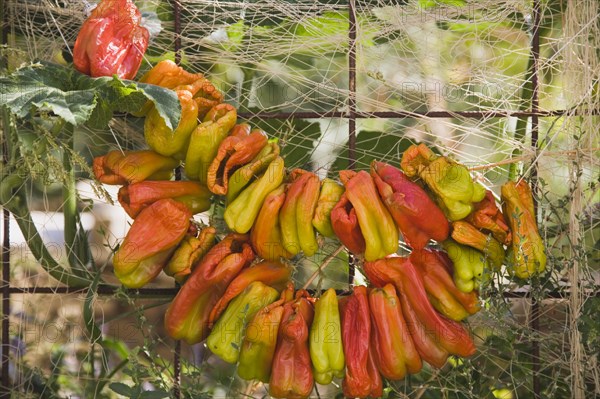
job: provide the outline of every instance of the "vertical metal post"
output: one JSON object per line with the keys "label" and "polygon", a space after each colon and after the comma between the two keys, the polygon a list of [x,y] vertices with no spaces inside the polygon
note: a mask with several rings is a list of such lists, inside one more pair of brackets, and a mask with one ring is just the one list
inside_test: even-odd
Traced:
{"label": "vertical metal post", "polygon": [[180,0],[172,0],[172,4],[174,17],[174,32],[175,36],[174,40],[175,62],[178,65],[181,61],[181,11]]}
{"label": "vertical metal post", "polygon": [[[174,41],[175,63],[179,65],[181,61],[181,13],[180,0],[173,0],[174,28],[175,39]],[[173,363],[174,383],[173,390],[173,394],[176,399],[181,398],[181,341],[177,340],[175,344]],[[181,180],[181,169],[179,166],[175,171],[175,176],[176,180]],[[178,289],[179,285],[176,281],[175,285]]]}
{"label": "vertical metal post", "polygon": [[[0,399],[8,399],[11,395],[9,370],[10,358],[10,214],[7,209],[3,209],[2,214],[3,221],[1,262],[2,264],[2,281],[0,289],[2,295],[1,344],[0,352],[1,369]],[[4,0],[0,0],[0,9],[1,41],[3,45],[7,44],[8,34],[7,10],[8,4]],[[7,133],[6,129],[9,125],[9,121],[5,119],[8,113],[4,112],[3,117],[2,152],[3,158],[2,162],[6,163],[8,159]],[[2,57],[0,68],[3,69],[7,68],[8,60],[4,57]]]}
{"label": "vertical metal post", "polygon": [[[348,64],[348,84],[349,88],[348,109],[349,129],[348,152],[348,157],[349,161],[348,166],[349,169],[354,169],[356,165],[356,88],[356,38],[357,30],[355,10],[355,0],[348,0],[349,24],[349,41]],[[348,285],[352,286],[355,275],[355,258],[349,254],[349,262]]]}
{"label": "vertical metal post", "polygon": [[[537,155],[537,145],[539,134],[539,117],[537,113],[539,112],[539,66],[540,44],[541,6],[540,0],[533,0],[533,27],[531,49],[533,60],[532,87],[532,98],[531,107],[532,115],[531,123],[532,133],[531,146]],[[541,399],[540,368],[540,348],[538,338],[534,337],[531,350],[533,389],[535,399]],[[540,315],[540,305],[537,299],[532,296],[532,308],[530,324],[533,334],[537,334],[540,329],[539,323]],[[537,187],[538,181],[537,177],[538,173],[537,164],[533,166],[530,180],[533,193],[537,193]],[[537,211],[537,202],[534,195],[534,205]]]}
{"label": "vertical metal post", "polygon": [[[2,329],[1,334],[2,338],[1,353],[1,376],[0,399],[10,398],[10,378],[9,373],[10,351],[10,259],[10,228],[9,224],[10,220],[10,214],[8,210],[3,209],[3,223],[2,256],[2,283],[0,288],[2,295]],[[4,155],[6,156],[6,144],[3,142]]]}

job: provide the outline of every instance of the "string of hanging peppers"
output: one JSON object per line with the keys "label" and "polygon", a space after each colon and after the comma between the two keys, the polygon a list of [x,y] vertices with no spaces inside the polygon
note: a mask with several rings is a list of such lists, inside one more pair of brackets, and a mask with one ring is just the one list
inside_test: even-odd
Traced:
{"label": "string of hanging peppers", "polygon": [[[113,258],[114,272],[125,287],[140,288],[164,271],[183,285],[165,313],[165,327],[170,337],[194,344],[205,340],[209,349],[228,363],[237,363],[239,377],[266,382],[273,397],[298,398],[308,397],[315,383],[327,384],[340,377],[344,394],[349,397],[377,397],[382,395],[382,378],[397,380],[420,371],[424,362],[441,369],[450,355],[465,357],[475,354],[475,345],[461,321],[479,310],[478,287],[505,263],[510,274],[523,279],[544,271],[547,257],[536,224],[531,190],[524,180],[504,184],[501,190],[504,213],[499,209],[491,192],[474,182],[466,167],[421,145],[413,145],[403,154],[399,168],[374,160],[369,171],[340,171],[340,183],[301,169],[286,170],[277,140],[269,139],[265,132],[237,122],[236,108],[223,102],[223,95],[201,74],[191,74],[170,61],[162,61],[139,80],[176,91],[181,105],[181,121],[172,131],[150,102],[136,115],[145,117],[144,136],[150,150],[124,152],[112,151],[94,160],[93,173],[102,183],[122,185],[117,199],[134,222]],[[130,0],[104,0],[85,23],[80,34],[102,41],[103,26],[122,26],[112,46],[120,56],[110,72],[89,64],[104,47],[78,38],[75,49],[75,67],[91,75],[117,73],[122,77],[134,77],[142,58],[131,57],[131,51],[144,54],[148,36],[139,25],[139,13]],[[338,239],[357,259],[371,287],[355,286],[350,296],[339,299],[331,288],[315,299],[304,289],[296,290],[290,281],[292,270],[287,261],[298,255],[312,256],[319,250],[320,236]],[[201,227],[193,222],[192,215],[209,210],[214,196],[225,196],[224,218],[230,232],[218,241],[219,233],[213,226]],[[114,18],[114,9],[105,5],[117,1],[128,11],[129,19]],[[397,256],[400,233],[413,252],[407,257]],[[183,162],[186,181],[171,181],[173,170]],[[442,245],[443,251],[427,247],[432,240]]]}

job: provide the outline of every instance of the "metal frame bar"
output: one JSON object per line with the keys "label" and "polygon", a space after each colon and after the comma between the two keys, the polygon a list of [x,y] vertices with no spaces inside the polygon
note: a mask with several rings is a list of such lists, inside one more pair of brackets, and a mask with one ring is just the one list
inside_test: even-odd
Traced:
{"label": "metal frame bar", "polygon": [[[349,21],[348,84],[348,108],[346,112],[337,111],[325,112],[274,112],[264,111],[253,113],[239,113],[239,117],[243,119],[255,118],[274,119],[303,118],[345,118],[349,120],[348,143],[349,168],[354,169],[356,160],[356,119],[372,118],[473,118],[478,119],[512,117],[532,117],[532,136],[531,145],[536,152],[539,135],[539,118],[572,114],[583,115],[587,114],[600,115],[600,110],[560,110],[544,111],[539,109],[539,73],[541,6],[540,0],[533,0],[533,30],[530,50],[534,59],[532,78],[532,103],[530,111],[433,111],[421,112],[399,111],[363,112],[356,108],[356,49],[357,45],[356,0],[348,0]],[[88,288],[58,287],[12,287],[10,279],[10,233],[9,224],[10,214],[5,208],[2,213],[3,223],[2,256],[2,280],[0,284],[2,319],[1,333],[2,341],[0,352],[1,372],[0,399],[9,398],[11,394],[10,379],[8,368],[10,360],[10,294],[77,294],[87,292]],[[532,302],[532,315],[529,327],[535,332],[539,332],[540,302],[527,291],[508,291],[502,293],[505,298],[530,298]],[[534,398],[541,398],[539,343],[535,337],[532,341],[531,354],[533,374],[532,379]],[[180,0],[171,0],[174,17],[174,42],[175,60],[178,64],[181,60],[181,7]],[[141,297],[167,297],[175,295],[180,288],[176,286],[171,288],[143,288],[126,292]],[[180,386],[181,370],[181,342],[177,341],[174,353],[174,381],[173,394],[177,399],[181,396]],[[0,0],[2,31],[2,44],[6,44],[8,29],[6,3]],[[122,288],[105,285],[98,287],[98,295],[113,295]],[[545,294],[545,298],[562,299],[567,292],[554,291]],[[532,170],[532,189],[537,190],[537,165]],[[354,262],[351,261],[349,271],[349,286],[354,281]],[[5,162],[7,154],[6,142],[2,142],[2,149]],[[600,298],[600,290],[595,289],[588,294]],[[340,295],[348,294],[349,290],[338,291]]]}

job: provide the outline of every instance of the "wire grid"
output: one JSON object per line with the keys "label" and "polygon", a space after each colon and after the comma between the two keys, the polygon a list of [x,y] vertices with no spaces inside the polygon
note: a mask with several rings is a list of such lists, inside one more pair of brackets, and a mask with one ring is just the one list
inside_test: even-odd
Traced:
{"label": "wire grid", "polygon": [[[357,120],[375,118],[414,119],[461,118],[480,120],[509,117],[531,117],[531,148],[537,160],[540,118],[553,116],[574,115],[572,110],[545,110],[540,108],[539,90],[539,66],[540,46],[541,0],[533,0],[532,33],[530,51],[534,59],[531,77],[532,90],[531,109],[514,111],[494,110],[456,110],[452,111],[440,110],[400,110],[364,111],[357,106],[357,32],[358,26],[356,18],[357,6],[355,0],[348,0],[346,7],[349,13],[349,22],[347,39],[348,47],[348,89],[343,110],[306,111],[302,110],[285,112],[271,111],[241,111],[238,116],[243,119],[259,118],[266,120],[297,118],[304,119],[339,118],[348,121],[347,159],[349,168],[355,168],[357,164],[356,142],[357,138]],[[1,375],[0,398],[9,398],[11,390],[9,376],[10,348],[10,298],[12,294],[68,294],[85,292],[85,289],[66,287],[16,287],[11,285],[10,270],[10,250],[9,211],[3,210],[2,281],[0,288],[2,295],[2,335],[1,358],[2,370]],[[181,0],[170,0],[174,16],[173,24],[175,36],[173,47],[176,62],[181,62],[181,34],[186,28],[181,19]],[[527,291],[507,291],[502,294],[507,298],[531,298],[531,317],[529,321],[530,327],[534,332],[540,330],[540,303]],[[540,375],[540,346],[538,340],[532,340],[531,344],[532,382],[534,398],[541,398]],[[173,393],[175,397],[180,398],[181,346],[178,341],[174,353],[174,382]],[[145,288],[129,291],[135,294],[150,296],[173,296],[179,288]],[[534,193],[537,189],[538,163],[534,162],[530,174]],[[101,286],[97,293],[101,295],[114,295],[116,288]],[[354,265],[351,259],[349,271],[349,284],[352,284],[354,277]],[[560,292],[549,292],[546,298],[563,298]],[[3,43],[7,43],[7,25],[4,20]],[[600,109],[587,110],[594,115],[600,114]],[[594,296],[600,296],[600,291],[595,291]]]}

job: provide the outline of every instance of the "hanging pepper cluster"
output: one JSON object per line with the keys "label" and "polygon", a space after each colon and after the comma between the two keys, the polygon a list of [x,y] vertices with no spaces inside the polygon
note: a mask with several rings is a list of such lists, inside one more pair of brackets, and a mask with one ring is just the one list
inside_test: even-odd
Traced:
{"label": "hanging pepper cluster", "polygon": [[[160,62],[140,80],[172,89],[178,94],[182,110],[181,122],[173,131],[167,127],[151,104],[138,114],[145,117],[145,137],[150,150],[126,152],[113,151],[94,160],[93,170],[99,182],[122,185],[117,198],[134,222],[114,257],[114,272],[126,288],[141,288],[163,271],[183,284],[165,314],[165,329],[171,337],[193,344],[206,340],[207,347],[226,362],[237,363],[240,377],[268,383],[272,397],[307,398],[315,383],[328,384],[340,377],[344,394],[349,397],[381,397],[384,379],[397,380],[420,371],[424,363],[440,369],[450,355],[466,357],[475,354],[475,344],[461,321],[479,311],[478,289],[490,273],[505,264],[510,274],[526,279],[543,271],[546,263],[543,244],[536,225],[531,191],[524,180],[502,186],[503,214],[491,193],[474,181],[466,167],[421,145],[413,145],[403,154],[399,167],[375,160],[368,171],[341,170],[339,180],[318,178],[313,172],[299,169],[286,170],[277,140],[269,139],[265,132],[237,122],[236,108],[222,102],[223,97],[201,74],[191,74],[169,61]],[[287,261],[298,255],[313,256],[318,250],[323,237],[337,238],[357,259],[371,287],[355,286],[350,295],[339,299],[332,288],[315,299],[305,290],[296,291],[290,281],[293,270]],[[224,219],[230,231],[224,237],[212,226],[198,227],[191,216],[209,209],[215,195],[225,198]],[[397,256],[400,234],[413,252],[407,257]],[[174,167],[183,166],[185,181],[171,181]],[[428,248],[432,240],[444,249]]]}

